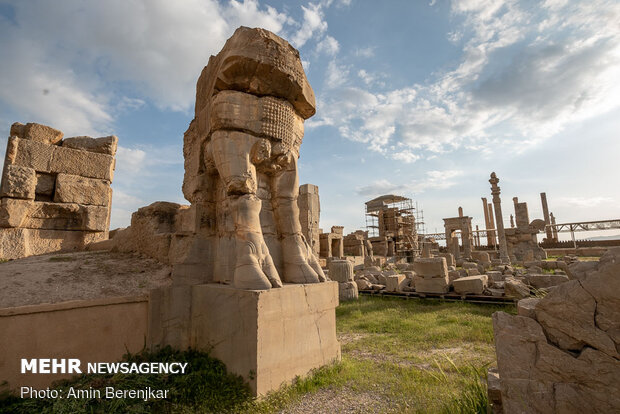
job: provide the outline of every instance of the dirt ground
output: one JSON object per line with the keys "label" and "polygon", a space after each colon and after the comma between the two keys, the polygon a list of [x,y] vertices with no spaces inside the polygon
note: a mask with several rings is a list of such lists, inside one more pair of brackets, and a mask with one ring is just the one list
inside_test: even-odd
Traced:
{"label": "dirt ground", "polygon": [[152,259],[143,257],[136,254],[104,251],[95,252],[59,253],[36,256],[0,263],[0,308],[87,299],[145,294],[151,289],[171,284],[171,268]]}

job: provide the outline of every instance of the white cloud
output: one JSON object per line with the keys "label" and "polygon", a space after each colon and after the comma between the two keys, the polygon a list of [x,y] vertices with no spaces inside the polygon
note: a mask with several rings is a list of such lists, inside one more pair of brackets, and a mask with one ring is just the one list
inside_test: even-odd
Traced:
{"label": "white cloud", "polygon": [[[315,125],[333,125],[345,137],[354,141],[367,143],[369,147],[391,158],[400,157],[390,149],[406,147],[418,156],[430,157],[423,152],[440,153],[462,147],[475,148],[492,141],[498,150],[513,148],[522,151],[567,128],[570,124],[591,118],[620,107],[620,26],[616,23],[620,12],[620,3],[603,0],[588,2],[547,1],[542,7],[530,8],[516,0],[490,1],[467,0],[452,2],[452,14],[464,22],[447,35],[456,44],[463,44],[461,61],[452,69],[433,75],[430,81],[405,88],[389,90],[374,82],[376,75],[364,68],[358,69],[357,75],[366,86],[357,90],[358,95],[367,94],[373,97],[371,105],[365,100],[349,101],[350,86],[334,73],[335,66],[327,68],[326,78],[342,81],[329,83],[334,87],[322,95]],[[347,67],[342,61],[338,67]]]}
{"label": "white cloud", "polygon": [[368,46],[370,47],[359,48],[357,49],[353,52],[356,57],[369,58],[373,57],[375,53],[375,49],[376,48]]}
{"label": "white cloud", "polygon": [[327,29],[327,24],[324,20],[324,17],[321,5],[317,4],[309,3],[307,7],[301,6],[303,13],[303,20],[300,29],[291,37],[291,42],[296,48],[300,48],[312,37],[316,34],[324,33]]}
{"label": "white cloud", "polygon": [[412,151],[408,150],[400,150],[402,151],[392,153],[391,157],[395,160],[402,161],[406,163],[412,163],[419,159],[421,157],[420,156],[413,153]]}
{"label": "white cloud", "polygon": [[69,135],[98,135],[110,132],[115,117],[119,112],[136,108],[146,99],[163,109],[190,110],[193,103],[196,79],[211,54],[216,54],[238,25],[263,27],[277,33],[293,21],[270,6],[261,7],[256,0],[230,1],[222,5],[213,0],[191,0],[180,2],[138,0],[130,2],[118,0],[84,2],[75,0],[56,2],[34,0],[26,2],[13,2],[10,6],[14,11],[14,20],[0,16],[0,54],[4,57],[0,62],[0,107],[24,117],[23,121],[42,122],[59,128]]}
{"label": "white cloud", "polygon": [[558,203],[567,204],[576,207],[585,208],[589,208],[611,203],[613,202],[613,199],[609,197],[562,197],[558,198]]}
{"label": "white cloud", "polygon": [[346,66],[338,64],[335,60],[331,60],[328,64],[326,72],[325,83],[328,88],[335,88],[343,85],[348,82],[349,74],[349,70]]}
{"label": "white cloud", "polygon": [[145,151],[140,149],[134,149],[118,146],[116,157],[117,172],[137,173],[145,169],[146,165],[145,164],[147,160],[147,155]]}
{"label": "white cloud", "polygon": [[428,171],[425,179],[421,180],[416,180],[405,183],[394,183],[385,179],[376,180],[368,185],[356,188],[357,194],[361,196],[377,196],[385,194],[411,195],[422,193],[429,189],[446,189],[456,185],[455,179],[463,174],[462,171],[454,170],[448,170],[444,171]]}
{"label": "white cloud", "polygon": [[316,50],[320,53],[324,53],[331,56],[336,55],[339,50],[339,44],[337,40],[327,34],[317,45]]}

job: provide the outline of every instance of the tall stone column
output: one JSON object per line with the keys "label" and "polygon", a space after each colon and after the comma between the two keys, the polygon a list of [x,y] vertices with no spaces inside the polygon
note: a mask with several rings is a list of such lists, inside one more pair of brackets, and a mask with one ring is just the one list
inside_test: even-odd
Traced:
{"label": "tall stone column", "polygon": [[540,194],[542,205],[545,224],[546,236],[548,241],[554,240],[553,239],[553,234],[552,229],[550,226],[551,223],[550,218],[547,201],[546,194],[545,192],[540,193]]}
{"label": "tall stone column", "polygon": [[489,219],[490,229],[494,229],[487,233],[489,233],[492,242],[491,244],[494,248],[497,244],[494,219],[493,214],[493,205],[492,203],[488,203],[487,207]]}
{"label": "tall stone column", "polygon": [[507,248],[501,208],[500,189],[498,185],[499,180],[494,172],[492,172],[491,177],[489,181],[491,185],[491,191],[493,198],[493,205],[495,212],[495,216],[497,231],[499,242],[499,253],[501,262],[508,264],[510,263],[510,259],[507,253]]}
{"label": "tall stone column", "polygon": [[491,227],[489,217],[489,213],[487,203],[487,199],[483,197],[481,199],[483,204],[483,208],[485,224],[485,228],[487,237],[487,246],[493,246],[494,244],[493,242],[494,240],[490,231]]}
{"label": "tall stone column", "polygon": [[558,237],[557,228],[555,227],[556,223],[553,213],[550,213],[550,220],[553,227],[552,228],[553,241],[556,242],[558,242]]}

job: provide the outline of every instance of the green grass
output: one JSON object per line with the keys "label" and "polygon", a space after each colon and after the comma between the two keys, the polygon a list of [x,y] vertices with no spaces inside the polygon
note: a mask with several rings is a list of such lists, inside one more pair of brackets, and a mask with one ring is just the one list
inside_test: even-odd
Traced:
{"label": "green grass", "polygon": [[487,401],[486,382],[480,378],[486,375],[486,368],[495,363],[491,314],[499,310],[515,313],[514,306],[495,306],[425,300],[405,300],[398,298],[380,298],[363,296],[357,301],[343,303],[337,309],[337,331],[342,344],[342,362],[316,371],[312,376],[275,393],[248,408],[248,412],[273,413],[303,398],[312,398],[312,394],[327,389],[334,393],[368,395],[375,400],[388,402],[373,412],[416,413],[486,413]]}
{"label": "green grass", "polygon": [[[337,332],[342,345],[342,361],[316,370],[312,374],[257,400],[250,397],[249,390],[239,377],[227,373],[224,365],[205,354],[194,351],[180,352],[166,349],[156,354],[145,353],[126,357],[130,360],[169,361],[190,361],[191,374],[174,376],[140,375],[84,375],[71,382],[77,389],[102,388],[111,384],[119,389],[137,389],[149,386],[156,389],[171,389],[171,398],[167,401],[115,400],[21,400],[16,398],[0,401],[0,412],[88,413],[93,412],[170,412],[174,413],[217,412],[274,413],[320,393],[334,395],[349,395],[378,402],[372,412],[417,413],[486,413],[487,402],[485,382],[481,378],[495,361],[491,315],[499,310],[515,313],[514,306],[475,305],[466,303],[362,296],[359,300],[341,304],[337,309]],[[67,381],[57,387],[69,387]]]}

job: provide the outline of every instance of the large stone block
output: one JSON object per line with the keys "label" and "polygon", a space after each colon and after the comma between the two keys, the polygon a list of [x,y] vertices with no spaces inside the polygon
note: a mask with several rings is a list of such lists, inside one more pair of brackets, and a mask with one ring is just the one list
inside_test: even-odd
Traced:
{"label": "large stone block", "polygon": [[406,281],[406,276],[403,274],[398,274],[394,275],[386,276],[386,292],[398,292],[402,291]]}
{"label": "large stone block", "polygon": [[17,228],[22,226],[25,220],[26,220],[34,202],[30,200],[26,200],[9,198],[2,198],[0,201],[0,227],[9,228]]}
{"label": "large stone block", "polygon": [[358,287],[356,282],[345,282],[343,283],[338,283],[339,297],[339,301],[342,302],[359,299],[359,292]]}
{"label": "large stone block", "polygon": [[542,298],[538,298],[532,297],[534,298],[527,298],[519,300],[517,304],[517,312],[519,316],[524,316],[532,318],[536,318],[535,312],[536,306],[541,299]]}
{"label": "large stone block", "polygon": [[58,174],[56,181],[56,188],[54,196],[54,202],[61,203],[75,203],[89,205],[105,206],[109,205],[109,193],[110,183],[106,180],[87,178],[73,175],[63,174]]}
{"label": "large stone block", "polygon": [[51,162],[56,146],[35,141],[11,137],[8,141],[6,159],[5,164],[13,164],[34,169],[37,172],[51,172]]}
{"label": "large stone block", "polygon": [[88,151],[97,153],[106,154],[113,156],[116,154],[118,143],[118,138],[115,136],[110,136],[98,138],[93,138],[85,136],[81,136],[77,137],[71,137],[63,140],[62,145],[64,147],[80,150]]}
{"label": "large stone block", "polygon": [[413,263],[415,272],[418,277],[428,278],[432,278],[436,277],[441,278],[448,278],[448,271],[446,261],[446,259],[442,257],[438,257],[436,258],[416,258]]}
{"label": "large stone block", "polygon": [[84,250],[87,245],[103,240],[107,237],[105,232],[92,232],[17,228],[0,229],[0,258],[5,259],[16,259],[33,255],[45,254],[55,252],[64,252]]}
{"label": "large stone block", "polygon": [[[558,286],[536,305],[536,318],[544,329],[550,341],[563,350],[579,352],[587,346],[597,349],[612,357],[620,360],[620,355],[617,350],[616,344],[610,335],[595,324],[598,302],[594,296],[584,288],[580,282],[575,280]],[[620,296],[620,292],[615,295]],[[620,325],[617,321],[616,326]]]}
{"label": "large stone block", "polygon": [[476,275],[464,277],[457,279],[452,282],[455,292],[459,294],[472,294],[481,295],[488,284],[488,279],[487,275]]}
{"label": "large stone block", "polygon": [[5,166],[2,182],[0,189],[0,197],[8,197],[24,199],[35,199],[36,182],[36,172],[31,168],[10,164]]}
{"label": "large stone block", "polygon": [[[190,338],[189,343],[195,349],[208,350],[212,356],[222,360],[230,371],[245,377],[255,395],[262,395],[292,381],[298,376],[306,375],[309,371],[340,359],[340,346],[336,338],[335,319],[335,309],[338,304],[338,284],[334,282],[294,285],[285,284],[283,288],[259,291],[243,290],[219,284],[196,285],[192,287],[191,302],[191,329],[180,330],[177,335],[185,335]],[[167,333],[158,331],[158,326],[151,326],[150,333],[151,338],[163,338]],[[165,344],[152,341],[155,346]]]}
{"label": "large stone block", "polygon": [[525,276],[528,284],[538,289],[551,287],[556,286],[569,281],[568,275],[554,274],[529,274]]}
{"label": "large stone block", "polygon": [[586,347],[580,354],[574,355],[559,349],[549,343],[541,326],[536,320],[528,317],[509,315],[503,312],[496,312],[493,316],[493,324],[504,412],[509,413],[599,413],[616,412],[620,404],[620,397],[616,391],[620,376],[620,361],[592,348]]}
{"label": "large stone block", "polygon": [[328,265],[329,275],[330,279],[341,283],[350,282],[354,280],[353,264],[347,260],[331,260]]}
{"label": "large stone block", "polygon": [[115,164],[114,157],[110,155],[91,152],[62,147],[55,147],[50,164],[49,172],[58,173],[62,173],[91,178],[96,178],[112,182]]}
{"label": "large stone block", "polygon": [[505,296],[520,299],[530,297],[530,288],[526,285],[520,280],[512,277],[507,277],[504,281]]}
{"label": "large stone block", "polygon": [[75,204],[55,203],[3,198],[0,204],[0,227],[20,227],[34,229],[87,231],[107,232],[108,220],[108,208],[99,206],[87,206]]}
{"label": "large stone block", "polygon": [[413,279],[414,281],[415,291],[419,293],[447,293],[449,289],[449,279],[447,275],[444,277],[427,278],[421,277],[416,274]]}
{"label": "large stone block", "polygon": [[45,125],[34,123],[28,123],[24,125],[20,123],[15,123],[11,126],[10,135],[25,139],[52,145],[62,141],[63,134],[61,131]]}

